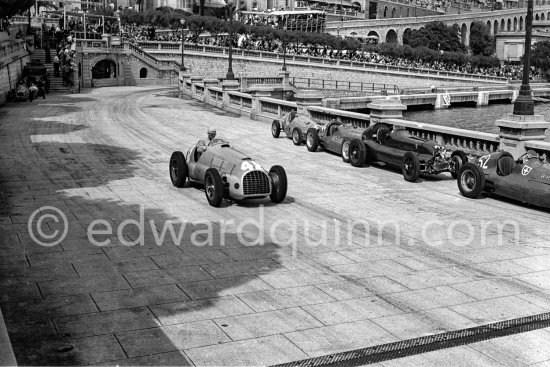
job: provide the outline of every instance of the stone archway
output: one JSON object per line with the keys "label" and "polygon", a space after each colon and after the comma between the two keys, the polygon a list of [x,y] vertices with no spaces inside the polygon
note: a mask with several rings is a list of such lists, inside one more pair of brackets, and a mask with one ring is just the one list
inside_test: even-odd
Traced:
{"label": "stone archway", "polygon": [[460,35],[461,37],[461,43],[466,46],[468,46],[469,42],[468,37],[468,28],[466,24],[464,23],[463,23],[460,29],[461,29]]}
{"label": "stone archway", "polygon": [[519,30],[522,31],[523,31],[524,27],[524,20],[522,16],[521,16],[519,20]]}
{"label": "stone archway", "polygon": [[516,32],[518,31],[518,22],[517,17],[514,17],[513,24],[513,31]]}
{"label": "stone archway", "polygon": [[386,38],[385,42],[388,43],[398,43],[398,36],[396,31],[392,29],[390,29],[386,34]]}
{"label": "stone archway", "polygon": [[510,32],[512,29],[512,23],[510,18],[508,18],[507,22],[506,31]]}
{"label": "stone archway", "polygon": [[489,34],[491,34],[492,36],[493,32],[491,22],[489,19],[486,23],[487,29],[488,27]]}
{"label": "stone archway", "polygon": [[388,7],[386,6],[384,6],[383,17],[383,18],[387,18],[388,11]]}
{"label": "stone archway", "polygon": [[494,21],[493,31],[493,35],[496,35],[497,34],[499,29],[499,25],[497,20]]}
{"label": "stone archway", "polygon": [[148,69],[144,67],[143,66],[140,70],[139,74],[139,78],[143,79],[146,78],[147,78],[148,74]]}
{"label": "stone archway", "polygon": [[538,22],[539,18],[539,14],[536,14],[535,16],[535,20],[537,20]]}
{"label": "stone archway", "polygon": [[541,21],[545,21],[545,15],[543,12],[541,15]]}
{"label": "stone archway", "polygon": [[116,78],[118,74],[117,65],[115,61],[109,58],[105,58],[97,62],[93,65],[91,70],[92,72],[92,79],[103,79]]}
{"label": "stone archway", "polygon": [[503,18],[501,21],[500,27],[500,31],[505,31],[505,21]]}
{"label": "stone archway", "polygon": [[391,16],[391,18],[396,18],[396,8],[394,7],[392,7]]}

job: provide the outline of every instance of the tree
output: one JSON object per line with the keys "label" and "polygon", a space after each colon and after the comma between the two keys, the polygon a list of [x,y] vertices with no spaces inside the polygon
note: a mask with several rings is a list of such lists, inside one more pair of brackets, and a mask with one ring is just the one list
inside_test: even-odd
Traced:
{"label": "tree", "polygon": [[205,17],[193,15],[187,18],[186,21],[187,28],[188,28],[191,35],[192,39],[193,42],[197,42],[199,36],[205,29],[206,24],[206,20]]}
{"label": "tree", "polygon": [[461,43],[459,36],[459,28],[456,24],[450,27],[446,26],[442,21],[435,21],[427,24],[419,29],[413,30],[404,34],[403,43],[415,48],[423,46],[427,47],[433,50],[452,51],[457,51],[464,52],[465,48]]}
{"label": "tree", "polygon": [[0,0],[0,10],[1,18],[13,16],[21,12],[25,11],[29,9],[35,5],[36,0]]}
{"label": "tree", "polygon": [[493,42],[493,38],[490,34],[490,31],[486,24],[479,22],[473,22],[471,26],[470,35],[470,48],[473,54],[478,55],[491,56],[494,52]]}
{"label": "tree", "polygon": [[550,68],[550,41],[541,41],[536,43],[532,46],[531,53],[531,65],[542,70],[544,74],[548,75],[548,72]]}

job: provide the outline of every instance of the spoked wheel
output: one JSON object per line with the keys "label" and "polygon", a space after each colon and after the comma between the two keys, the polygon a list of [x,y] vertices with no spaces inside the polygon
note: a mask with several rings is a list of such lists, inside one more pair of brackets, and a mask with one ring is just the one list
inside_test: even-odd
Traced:
{"label": "spoked wheel", "polygon": [[285,199],[287,190],[287,177],[284,168],[278,165],[276,165],[270,168],[269,175],[272,180],[273,185],[272,190],[270,197],[271,201],[275,203],[280,203]]}
{"label": "spoked wheel", "polygon": [[302,133],[300,129],[296,128],[294,128],[292,132],[292,140],[295,146],[296,145],[301,145],[303,140]]}
{"label": "spoked wheel", "polygon": [[276,120],[275,119],[272,123],[271,131],[274,138],[278,138],[280,135],[281,129],[280,122]]}
{"label": "spoked wheel", "polygon": [[223,199],[224,191],[224,185],[221,177],[218,171],[213,168],[211,168],[206,171],[204,181],[206,198],[211,206],[218,207],[221,205]]}
{"label": "spoked wheel", "polygon": [[412,152],[406,152],[403,159],[402,172],[403,176],[405,180],[411,182],[415,182],[420,176],[420,164],[418,156]]}
{"label": "spoked wheel", "polygon": [[348,163],[350,162],[350,151],[349,153],[350,147],[350,141],[347,139],[345,139],[342,144],[341,151],[341,155],[343,162]]}
{"label": "spoked wheel", "polygon": [[319,145],[319,136],[317,130],[313,128],[309,128],[307,132],[306,137],[306,146],[309,152],[315,152],[317,149]]}
{"label": "spoked wheel", "polygon": [[451,157],[452,168],[451,166],[451,173],[452,177],[456,179],[458,175],[458,173],[460,169],[464,164],[468,162],[468,158],[465,152],[461,151],[454,151]]}
{"label": "spoked wheel", "polygon": [[183,187],[185,183],[188,176],[188,167],[182,152],[176,151],[171,155],[169,170],[170,168],[170,177],[172,182],[174,186],[179,188]]}
{"label": "spoked wheel", "polygon": [[485,177],[483,172],[480,167],[474,164],[470,163],[465,163],[460,169],[458,173],[457,181],[458,187],[462,195],[469,198],[477,198],[481,194],[484,189],[485,185]]}
{"label": "spoked wheel", "polygon": [[356,139],[350,143],[349,152],[349,156],[352,166],[356,167],[360,167],[364,164],[366,156],[366,149],[364,145],[360,140]]}

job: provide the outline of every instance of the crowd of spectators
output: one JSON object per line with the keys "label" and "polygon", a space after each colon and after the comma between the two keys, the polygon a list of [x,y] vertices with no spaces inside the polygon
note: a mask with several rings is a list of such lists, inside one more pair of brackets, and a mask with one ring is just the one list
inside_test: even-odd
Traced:
{"label": "crowd of spectators", "polygon": [[[519,63],[508,63],[495,67],[478,67],[468,63],[461,65],[450,62],[439,61],[413,60],[383,55],[378,53],[359,50],[339,50],[324,46],[308,45],[300,43],[288,43],[286,47],[286,55],[292,55],[305,56],[345,60],[411,68],[426,69],[471,74],[489,76],[503,77],[513,80],[522,80],[523,65]],[[279,39],[262,39],[251,34],[235,34],[231,45],[236,49],[240,49],[284,53],[283,44]],[[177,32],[151,32],[151,28],[141,27],[123,27],[123,33],[130,42],[149,41],[164,41],[181,42],[181,34]],[[227,46],[228,40],[227,35],[194,38],[188,34],[184,42],[216,46]],[[532,68],[530,77],[534,81],[542,81],[544,76]]]}

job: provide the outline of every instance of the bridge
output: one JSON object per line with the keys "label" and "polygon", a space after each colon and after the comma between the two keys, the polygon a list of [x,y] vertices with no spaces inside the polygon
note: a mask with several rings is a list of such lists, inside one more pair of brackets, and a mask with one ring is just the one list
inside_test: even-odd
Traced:
{"label": "bridge", "polygon": [[[377,36],[380,43],[385,42],[390,42],[403,45],[403,35],[411,30],[420,28],[431,22],[440,21],[448,26],[459,25],[461,40],[464,45],[469,46],[470,33],[472,22],[484,22],[489,28],[492,36],[500,32],[524,31],[525,26],[526,8],[510,9],[494,11],[459,14],[418,17],[392,18],[388,19],[366,20],[357,20],[342,22],[328,22],[326,28],[328,33],[346,36]],[[535,21],[544,21],[550,18],[550,4],[543,4],[535,7],[533,15]]]}

